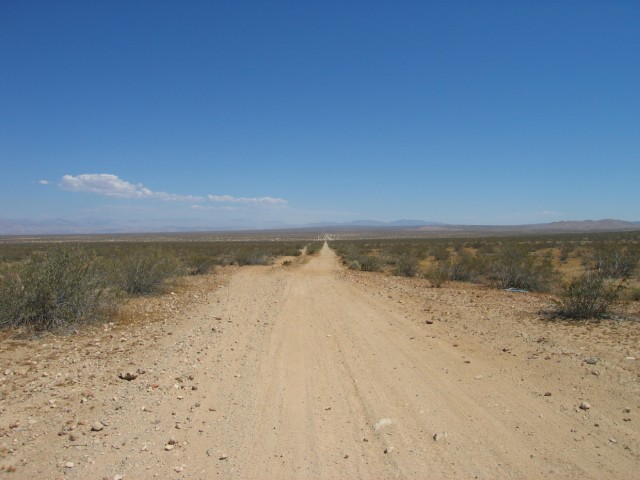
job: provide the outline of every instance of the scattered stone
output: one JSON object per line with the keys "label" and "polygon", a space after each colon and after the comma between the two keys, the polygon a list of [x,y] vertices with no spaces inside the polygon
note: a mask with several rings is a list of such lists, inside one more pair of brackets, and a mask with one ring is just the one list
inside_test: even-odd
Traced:
{"label": "scattered stone", "polygon": [[95,421],[91,426],[91,431],[97,431],[95,432],[102,431],[104,428],[104,424],[99,421]]}
{"label": "scattered stone", "polygon": [[385,448],[384,453],[385,454],[389,454],[393,452],[394,451],[394,447],[390,446],[392,447],[389,447]]}
{"label": "scattered stone", "polygon": [[552,393],[550,392],[546,392],[545,391],[544,396],[548,396],[547,397],[552,395]]}
{"label": "scattered stone", "polygon": [[167,444],[164,446],[164,450],[166,451],[170,451],[173,450],[175,446],[171,444]]}
{"label": "scattered stone", "polygon": [[174,470],[178,473],[182,472],[184,470],[185,466],[186,465],[182,465],[174,467]]}
{"label": "scattered stone", "polygon": [[228,455],[224,453],[220,455],[219,460],[226,460],[228,459]]}
{"label": "scattered stone", "polygon": [[590,404],[588,402],[584,401],[579,405],[580,410],[585,410],[585,411],[590,409]]}
{"label": "scattered stone", "polygon": [[432,325],[434,322],[431,320],[427,320],[426,319],[425,324]]}
{"label": "scattered stone", "polygon": [[394,423],[393,422],[392,420],[388,418],[382,418],[375,423],[373,427],[375,432],[381,429]]}
{"label": "scattered stone", "polygon": [[588,364],[593,365],[597,364],[599,362],[599,358],[594,356],[595,357],[589,357],[584,360],[584,362]]}
{"label": "scattered stone", "polygon": [[625,407],[623,410],[624,413],[629,413],[631,412],[631,408],[629,407]]}
{"label": "scattered stone", "polygon": [[443,439],[446,439],[448,436],[446,432],[438,432],[433,435],[433,440],[437,442]]}
{"label": "scattered stone", "polygon": [[117,474],[115,476],[114,474],[113,480],[123,480],[123,475]]}
{"label": "scattered stone", "polygon": [[123,372],[119,374],[119,378],[124,380],[131,381],[137,378],[138,376],[138,374],[137,373],[129,372]]}
{"label": "scattered stone", "polygon": [[72,432],[69,436],[69,440],[72,442],[74,442],[78,440],[78,437],[74,434]]}
{"label": "scattered stone", "polygon": [[618,443],[618,442],[616,438],[612,437],[607,440],[611,443],[616,444]]}
{"label": "scattered stone", "polygon": [[325,407],[325,411],[327,411],[331,410],[332,407],[330,405],[329,407]]}
{"label": "scattered stone", "polygon": [[177,442],[175,438],[174,437],[170,437],[170,438],[167,443],[169,445],[176,445]]}
{"label": "scattered stone", "polygon": [[633,361],[637,359],[636,358],[632,356],[628,356],[624,358],[627,360]]}
{"label": "scattered stone", "polygon": [[74,467],[74,463],[72,462],[66,462],[64,466],[65,468],[70,469]]}

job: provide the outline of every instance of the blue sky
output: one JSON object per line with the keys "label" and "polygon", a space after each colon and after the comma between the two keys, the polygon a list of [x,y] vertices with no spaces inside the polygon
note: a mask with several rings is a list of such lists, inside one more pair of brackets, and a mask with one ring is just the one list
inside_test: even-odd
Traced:
{"label": "blue sky", "polygon": [[227,1],[209,2],[119,1],[0,2],[0,220],[43,221],[59,218],[86,224],[221,226],[411,218],[468,224],[516,224],[606,218],[640,221],[640,3],[636,1],[401,1]]}

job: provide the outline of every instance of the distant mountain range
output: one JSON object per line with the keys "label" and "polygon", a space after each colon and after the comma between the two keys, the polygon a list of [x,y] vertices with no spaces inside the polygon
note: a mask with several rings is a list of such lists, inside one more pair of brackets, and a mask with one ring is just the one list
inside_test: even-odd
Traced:
{"label": "distant mountain range", "polygon": [[371,220],[358,220],[347,222],[327,222],[313,223],[304,225],[305,228],[324,227],[402,227],[411,227],[434,226],[440,226],[445,225],[444,223],[428,221],[408,219],[401,219],[396,221],[386,222]]}
{"label": "distant mountain range", "polygon": [[426,234],[439,232],[452,234],[459,233],[543,233],[629,231],[640,230],[640,222],[632,222],[612,219],[575,221],[561,221],[548,223],[521,225],[455,225],[436,222],[411,219],[404,219],[388,222],[369,220],[358,220],[347,222],[325,222],[300,225],[289,225],[278,222],[271,222],[258,225],[253,225],[240,221],[231,225],[216,227],[165,224],[159,221],[143,226],[135,222],[106,221],[101,219],[87,218],[76,222],[63,219],[57,219],[37,221],[29,220],[0,220],[0,235],[14,235],[18,236],[33,235],[103,234],[142,233],[172,233],[242,231],[253,230],[294,230],[298,229],[342,232],[347,231],[388,231],[397,230],[406,233],[414,232]]}

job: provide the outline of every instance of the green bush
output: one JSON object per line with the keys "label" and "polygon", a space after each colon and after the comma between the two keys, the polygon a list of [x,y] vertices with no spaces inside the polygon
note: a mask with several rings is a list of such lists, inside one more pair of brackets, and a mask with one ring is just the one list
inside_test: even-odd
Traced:
{"label": "green bush", "polygon": [[165,281],[170,278],[185,273],[185,268],[174,253],[166,252],[159,248],[151,247],[147,248],[138,248],[125,254],[121,257],[112,262],[112,273],[114,282],[123,291],[130,295],[147,295],[160,292]]}
{"label": "green bush", "polygon": [[378,258],[373,256],[363,256],[359,261],[360,265],[360,269],[363,271],[372,272],[376,272],[381,270],[380,262]]}
{"label": "green bush", "polygon": [[621,279],[626,279],[631,277],[638,263],[638,257],[632,252],[627,249],[622,248],[618,245],[607,245],[598,249],[595,253],[595,262],[596,268],[604,278]]}
{"label": "green bush", "polygon": [[59,247],[44,253],[33,254],[27,262],[4,268],[0,275],[0,327],[28,327],[37,331],[52,330],[73,324],[97,319],[112,311],[113,305],[113,291],[107,288],[104,272],[100,267],[95,255],[77,247]]}
{"label": "green bush", "polygon": [[482,263],[481,259],[466,253],[463,253],[459,255],[450,257],[445,263],[449,279],[453,281],[476,281],[478,278],[482,270]]}
{"label": "green bush", "polygon": [[430,282],[433,287],[438,288],[444,284],[448,280],[449,274],[447,267],[442,263],[433,263],[427,270],[424,275],[426,279]]}
{"label": "green bush", "polygon": [[395,274],[399,276],[409,277],[413,277],[417,275],[419,271],[420,263],[418,259],[409,255],[408,257],[400,257],[396,263]]}
{"label": "green bush", "polygon": [[527,248],[519,245],[507,245],[498,251],[489,262],[487,274],[492,283],[499,288],[514,288],[535,291],[548,291],[557,278],[557,274],[549,258],[539,260],[530,254]]}
{"label": "green bush", "polygon": [[218,261],[215,257],[212,257],[208,255],[200,254],[195,254],[189,256],[183,260],[187,273],[191,275],[202,275],[207,274],[211,272]]}
{"label": "green bush", "polygon": [[620,289],[597,273],[587,272],[564,287],[560,293],[560,297],[558,313],[563,317],[580,319],[599,317],[607,313],[612,305],[618,298]]}

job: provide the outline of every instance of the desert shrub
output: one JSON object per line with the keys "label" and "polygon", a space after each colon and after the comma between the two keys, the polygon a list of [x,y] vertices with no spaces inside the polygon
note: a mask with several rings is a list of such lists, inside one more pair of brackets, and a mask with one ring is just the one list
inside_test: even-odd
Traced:
{"label": "desert shrub", "polygon": [[114,282],[123,291],[131,295],[146,295],[160,292],[165,281],[170,278],[185,273],[185,267],[174,253],[167,252],[155,247],[146,248],[142,247],[127,252],[112,262],[112,278]]}
{"label": "desert shrub", "polygon": [[4,268],[0,275],[0,327],[27,327],[39,331],[52,330],[73,324],[98,319],[112,310],[112,291],[107,288],[104,273],[95,255],[80,248],[67,246],[53,249],[47,252],[34,254],[27,262]]}
{"label": "desert shrub", "polygon": [[450,257],[445,263],[449,279],[453,281],[476,281],[481,273],[482,271],[482,262],[479,257],[475,257],[466,253],[464,253],[457,256]]}
{"label": "desert shrub", "polygon": [[446,282],[449,277],[449,273],[447,267],[442,263],[434,263],[427,269],[424,276],[430,282],[433,287],[438,288]]}
{"label": "desert shrub", "polygon": [[372,272],[376,272],[381,270],[381,266],[380,262],[378,258],[373,256],[363,256],[359,261],[360,265],[360,269],[363,271]]}
{"label": "desert shrub", "polygon": [[306,248],[306,251],[308,255],[313,255],[319,252],[322,248],[324,244],[324,242],[313,242],[309,244],[308,244]]}
{"label": "desert shrub", "polygon": [[607,245],[596,250],[594,255],[595,259],[595,266],[599,273],[606,278],[619,279],[624,279],[628,278],[633,274],[638,262],[638,257],[628,249],[622,248],[618,245]]}
{"label": "desert shrub", "polygon": [[558,306],[558,314],[564,317],[578,319],[599,317],[607,313],[612,305],[618,298],[620,289],[596,272],[588,272],[564,286],[560,293],[560,300]]}
{"label": "desert shrub", "polygon": [[625,298],[632,301],[640,301],[640,287],[632,287],[625,291]]}
{"label": "desert shrub", "polygon": [[395,274],[399,276],[409,277],[413,277],[417,275],[419,271],[420,264],[418,258],[411,256],[404,256],[397,259],[395,270]]}
{"label": "desert shrub", "polygon": [[354,260],[349,263],[349,269],[355,270],[359,270],[361,269],[361,265],[360,264],[357,260]]}
{"label": "desert shrub", "polygon": [[198,254],[194,254],[189,256],[183,260],[184,266],[188,274],[193,275],[201,275],[209,273],[212,271],[216,263],[218,263],[218,259],[215,258],[208,255]]}
{"label": "desert shrub", "polygon": [[286,267],[292,265],[292,261],[287,259],[282,262],[282,265]]}
{"label": "desert shrub", "polygon": [[270,262],[270,256],[262,252],[255,250],[257,251],[242,251],[238,252],[235,256],[235,261],[239,266],[256,265],[268,265]]}
{"label": "desert shrub", "polygon": [[493,257],[487,267],[487,274],[491,282],[498,288],[515,288],[534,291],[548,291],[558,277],[550,258],[538,259],[530,254],[528,249],[516,244],[503,246]]}
{"label": "desert shrub", "polygon": [[431,245],[429,250],[429,254],[439,261],[445,261],[449,258],[450,254],[446,244],[440,243],[435,243]]}

